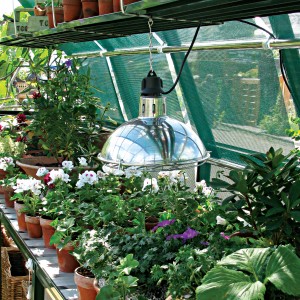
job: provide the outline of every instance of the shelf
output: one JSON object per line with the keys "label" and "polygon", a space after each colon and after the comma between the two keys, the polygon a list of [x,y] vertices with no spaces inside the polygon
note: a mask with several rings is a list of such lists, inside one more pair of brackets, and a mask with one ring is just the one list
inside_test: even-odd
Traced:
{"label": "shelf", "polygon": [[0,39],[0,44],[4,45],[37,48],[45,48],[59,44],[73,42],[81,42],[121,37],[142,33],[147,33],[149,29],[145,15],[152,16],[154,21],[153,28],[155,32],[176,29],[195,27],[199,22],[204,26],[206,25],[219,24],[226,21],[249,18],[257,16],[268,16],[272,15],[296,12],[300,11],[300,0],[254,0],[250,1],[240,0],[143,0],[127,6],[125,12],[132,15],[125,15],[120,12],[106,15],[72,21],[73,22],[58,24],[57,28],[44,30],[37,32],[8,36]]}
{"label": "shelf", "polygon": [[[0,195],[0,220],[26,259],[31,258],[34,262],[35,267],[34,271],[34,275],[43,287],[45,289],[44,292],[48,295],[47,299],[60,300],[64,300],[68,299],[77,300],[78,296],[77,289],[74,280],[74,273],[65,273],[59,271],[56,253],[56,250],[45,248],[44,243],[42,238],[38,239],[31,239],[26,232],[22,232],[18,230],[18,225],[14,208],[6,208],[4,202],[3,195]],[[40,295],[35,295],[33,299],[45,299]]]}

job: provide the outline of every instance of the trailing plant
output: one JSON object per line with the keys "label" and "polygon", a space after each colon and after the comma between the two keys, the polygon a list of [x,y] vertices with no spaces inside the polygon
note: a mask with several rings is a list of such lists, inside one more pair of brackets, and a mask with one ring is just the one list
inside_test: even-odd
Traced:
{"label": "trailing plant", "polygon": [[225,257],[212,269],[206,274],[202,281],[202,286],[201,284],[196,291],[198,300],[224,299],[228,300],[233,299],[247,300],[251,299],[263,300],[268,291],[272,289],[272,284],[278,290],[286,294],[296,296],[300,296],[300,260],[290,246],[279,246],[277,249],[269,248],[242,249]]}
{"label": "trailing plant", "polygon": [[292,152],[285,156],[282,153],[282,149],[275,150],[271,147],[266,154],[253,154],[249,156],[242,156],[241,159],[245,162],[246,166],[244,170],[239,171],[235,170],[231,171],[228,177],[233,182],[230,184],[219,179],[214,180],[215,185],[224,187],[233,194],[225,199],[222,204],[229,210],[238,211],[239,216],[251,225],[253,233],[257,236],[261,236],[269,238],[274,245],[285,243],[291,243],[299,250],[300,240],[299,236],[300,208],[300,186],[299,157]]}

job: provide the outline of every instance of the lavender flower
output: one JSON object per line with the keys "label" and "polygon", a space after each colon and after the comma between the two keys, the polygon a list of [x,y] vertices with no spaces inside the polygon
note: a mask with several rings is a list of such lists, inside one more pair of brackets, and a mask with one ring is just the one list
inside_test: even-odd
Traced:
{"label": "lavender flower", "polygon": [[65,65],[68,69],[69,68],[72,66],[72,60],[68,59],[67,61],[66,59]]}
{"label": "lavender flower", "polygon": [[166,240],[176,239],[180,238],[183,239],[184,242],[189,239],[192,239],[198,235],[199,235],[199,232],[188,227],[188,228],[184,233],[180,234],[175,234],[167,236]]}
{"label": "lavender flower", "polygon": [[177,220],[174,219],[170,219],[172,220],[165,220],[158,223],[152,230],[154,232],[160,227],[165,227],[171,225]]}

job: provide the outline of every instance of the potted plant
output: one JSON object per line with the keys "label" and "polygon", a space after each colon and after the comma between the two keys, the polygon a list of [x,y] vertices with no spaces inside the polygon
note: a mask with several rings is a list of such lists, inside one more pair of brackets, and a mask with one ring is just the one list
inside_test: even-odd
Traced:
{"label": "potted plant", "polygon": [[[45,61],[36,67],[38,72],[46,72],[46,76],[48,80],[38,82],[37,88],[40,92],[33,94],[33,99],[29,99],[27,109],[33,108],[34,110],[31,123],[27,129],[33,132],[33,137],[38,137],[40,146],[48,156],[53,156],[59,163],[59,159],[77,162],[79,157],[85,157],[90,164],[92,158],[99,150],[96,146],[104,121],[111,120],[104,115],[109,109],[109,105],[104,107],[100,104],[100,99],[94,96],[90,82],[90,74],[88,70],[85,74],[79,70],[81,65],[80,60],[65,60],[59,52],[52,62],[51,51]],[[55,126],[53,126],[53,115],[56,116]]]}
{"label": "potted plant", "polygon": [[83,16],[85,18],[87,18],[99,15],[99,11],[98,0],[81,0],[82,4]]}
{"label": "potted plant", "polygon": [[38,238],[42,237],[42,230],[40,224],[39,216],[39,212],[42,206],[42,202],[40,196],[44,187],[40,180],[32,178],[26,179],[17,179],[16,184],[13,188],[14,188],[15,192],[14,198],[16,198],[24,202],[24,206],[21,212],[25,213],[25,219],[27,230],[29,237],[34,238]]}
{"label": "potted plant", "polygon": [[81,0],[63,0],[62,2],[64,13],[64,21],[67,22],[81,18],[82,14],[82,5]]}
{"label": "potted plant", "polygon": [[[45,2],[46,12],[48,19],[49,28],[53,28],[56,27],[57,24],[60,23],[64,22],[64,13],[62,4],[62,0],[48,0]],[[52,4],[54,8],[54,12],[52,9]]]}

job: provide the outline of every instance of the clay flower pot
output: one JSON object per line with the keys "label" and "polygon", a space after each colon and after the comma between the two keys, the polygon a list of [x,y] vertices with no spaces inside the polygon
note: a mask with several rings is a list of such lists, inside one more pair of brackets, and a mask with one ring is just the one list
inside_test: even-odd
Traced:
{"label": "clay flower pot", "polygon": [[96,278],[94,278],[93,285],[94,289],[96,293],[96,295],[100,292],[100,288],[98,279]]}
{"label": "clay flower pot", "polygon": [[99,11],[98,0],[81,0],[82,4],[83,17],[86,18],[95,16],[99,15]]}
{"label": "clay flower pot", "polygon": [[41,238],[42,236],[42,229],[40,223],[40,217],[38,216],[33,216],[25,215],[25,220],[28,234],[30,238]]}
{"label": "clay flower pot", "polygon": [[74,246],[70,243],[69,243],[62,249],[56,249],[58,260],[59,269],[61,272],[72,273],[74,272],[77,267],[79,267],[79,263],[78,262],[73,255],[69,253],[69,252],[74,250]]}
{"label": "clay flower pot", "polygon": [[34,15],[37,16],[45,16],[46,14],[46,9],[41,7],[40,5],[35,5],[34,8]]}
{"label": "clay flower pot", "polygon": [[[118,12],[121,11],[120,2],[120,0],[113,0],[113,10],[114,12]],[[138,1],[140,0],[125,0],[123,1],[124,5],[127,5]]]}
{"label": "clay flower pot", "polygon": [[46,218],[48,217],[41,217],[40,220],[40,224],[42,228],[43,236],[44,243],[46,248],[50,249],[54,249],[55,247],[54,245],[50,245],[49,243],[51,238],[55,231],[55,228],[50,225],[50,223],[54,220],[48,219]]}
{"label": "clay flower pot", "polygon": [[99,0],[99,15],[101,15],[108,14],[113,12],[113,0]]}
{"label": "clay flower pot", "polygon": [[5,171],[1,169],[0,170],[0,180],[1,180],[5,179],[8,173]]}
{"label": "clay flower pot", "polygon": [[[64,22],[64,12],[62,7],[54,7],[54,11],[56,24]],[[52,11],[52,7],[47,7],[46,10],[46,12],[48,19],[49,28],[54,28],[53,16]]]}
{"label": "clay flower pot", "polygon": [[97,293],[94,288],[94,277],[89,277],[94,275],[83,267],[77,267],[74,273],[74,280],[77,287],[79,299],[84,300],[95,300]]}
{"label": "clay flower pot", "polygon": [[9,208],[14,208],[14,201],[10,201],[11,196],[13,195],[14,191],[12,187],[8,187],[0,186],[0,193],[4,195],[5,203],[6,207]]}
{"label": "clay flower pot", "polygon": [[16,211],[17,219],[18,223],[19,231],[27,231],[27,229],[25,219],[25,213],[21,212],[21,211],[24,207],[24,203],[22,201],[18,201],[18,200],[14,202],[14,207]]}
{"label": "clay flower pot", "polygon": [[67,22],[74,20],[80,19],[82,14],[82,9],[81,0],[63,0],[63,1],[64,21]]}

